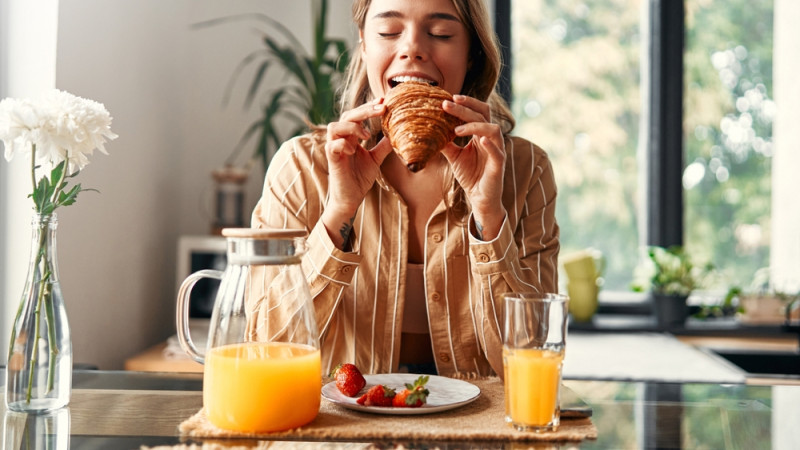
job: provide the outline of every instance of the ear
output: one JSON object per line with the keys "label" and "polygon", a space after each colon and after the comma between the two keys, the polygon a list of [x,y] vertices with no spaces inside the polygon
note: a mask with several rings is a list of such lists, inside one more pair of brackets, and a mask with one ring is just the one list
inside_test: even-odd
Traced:
{"label": "ear", "polygon": [[361,53],[362,59],[364,56],[365,50],[365,46],[363,38],[363,30],[359,30],[358,35],[359,33],[359,37],[358,41],[359,45],[359,49]]}

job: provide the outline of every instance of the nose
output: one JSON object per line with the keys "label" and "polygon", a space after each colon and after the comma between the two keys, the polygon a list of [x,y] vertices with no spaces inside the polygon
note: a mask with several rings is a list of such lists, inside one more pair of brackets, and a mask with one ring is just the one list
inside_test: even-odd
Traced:
{"label": "nose", "polygon": [[409,31],[404,36],[399,48],[399,56],[401,60],[410,59],[422,61],[427,60],[427,51],[422,40],[416,31]]}

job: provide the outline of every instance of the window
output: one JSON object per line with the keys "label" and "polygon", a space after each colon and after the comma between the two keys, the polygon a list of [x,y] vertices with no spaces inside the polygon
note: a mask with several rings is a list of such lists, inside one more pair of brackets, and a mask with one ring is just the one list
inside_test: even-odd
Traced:
{"label": "window", "polygon": [[771,193],[772,189],[773,124],[776,113],[773,84],[773,0],[727,0],[723,2],[686,0],[686,28],[684,121],[686,165],[683,175],[685,207],[685,238],[687,249],[717,263],[727,283],[737,284],[750,281],[757,270],[770,265]]}
{"label": "window", "polygon": [[512,56],[512,109],[518,122],[515,133],[524,136],[544,148],[551,157],[559,189],[557,215],[562,235],[562,255],[587,247],[597,248],[606,255],[605,290],[628,290],[642,239],[642,193],[638,188],[642,168],[637,157],[637,150],[640,146],[642,109],[642,2],[628,1],[559,2],[540,0],[513,0],[511,4]]}
{"label": "window", "polygon": [[[509,49],[510,102],[518,124],[515,132],[544,147],[552,159],[559,188],[557,216],[562,229],[562,255],[586,247],[599,248],[606,256],[606,293],[628,291],[642,244],[684,244],[699,262],[712,262],[723,276],[716,283],[720,290],[736,285],[746,288],[759,268],[770,266],[792,279],[795,290],[800,286],[800,241],[777,259],[775,253],[781,244],[799,241],[800,213],[791,215],[774,206],[777,196],[799,191],[797,175],[776,181],[775,155],[781,150],[788,156],[783,161],[800,171],[799,157],[788,155],[800,136],[786,127],[782,149],[773,125],[782,105],[797,104],[799,99],[781,101],[772,82],[775,62],[792,60],[791,45],[777,46],[773,36],[777,26],[772,22],[799,16],[799,7],[787,0],[687,0],[683,3],[667,0],[496,0],[498,36]],[[795,80],[800,66],[783,69],[786,80]],[[797,25],[792,25],[788,42],[798,42]],[[796,107],[784,117],[799,120]],[[785,6],[782,15],[774,10],[781,1]]]}

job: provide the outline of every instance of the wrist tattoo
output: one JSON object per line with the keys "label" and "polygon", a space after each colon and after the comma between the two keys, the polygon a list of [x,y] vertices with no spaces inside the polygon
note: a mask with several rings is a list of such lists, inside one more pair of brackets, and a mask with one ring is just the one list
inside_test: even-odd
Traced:
{"label": "wrist tattoo", "polygon": [[343,223],[340,229],[340,235],[343,239],[342,250],[346,251],[350,251],[350,239],[352,235],[353,225],[355,217],[351,217],[349,223]]}
{"label": "wrist tattoo", "polygon": [[482,240],[484,240],[483,236],[483,232],[484,228],[482,224],[476,220],[475,223],[475,225],[477,233],[477,237]]}

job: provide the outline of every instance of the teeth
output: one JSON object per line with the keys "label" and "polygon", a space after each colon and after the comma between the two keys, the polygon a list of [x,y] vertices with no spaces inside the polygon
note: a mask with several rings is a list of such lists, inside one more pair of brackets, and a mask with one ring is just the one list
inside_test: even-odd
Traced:
{"label": "teeth", "polygon": [[393,81],[399,84],[405,82],[409,81],[424,82],[433,85],[437,84],[434,81],[417,77],[409,76],[400,76],[392,78],[392,82]]}

